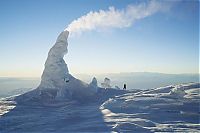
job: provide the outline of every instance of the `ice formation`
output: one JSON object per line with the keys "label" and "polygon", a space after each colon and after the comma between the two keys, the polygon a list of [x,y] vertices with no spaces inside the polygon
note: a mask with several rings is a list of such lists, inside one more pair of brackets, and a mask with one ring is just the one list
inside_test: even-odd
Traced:
{"label": "ice formation", "polygon": [[98,86],[97,79],[94,77],[89,85],[90,87],[94,88],[94,89],[97,93],[98,89]]}
{"label": "ice formation", "polygon": [[70,74],[67,65],[63,59],[64,55],[68,52],[67,45],[68,47],[68,43],[67,41],[69,33],[66,29],[58,37],[54,46],[49,51],[47,59],[45,63],[45,67],[41,78],[41,82],[37,89],[21,96],[16,99],[18,99],[23,100],[27,98],[30,99],[36,99],[48,101],[48,100],[61,99],[75,99],[81,101],[93,98],[97,91],[97,83],[95,86],[95,79],[93,79],[93,85],[90,85],[81,81],[81,80],[77,79]]}
{"label": "ice formation", "polygon": [[111,88],[110,82],[111,83],[110,79],[106,77],[107,78],[105,78],[103,83],[101,83],[101,86],[104,88]]}
{"label": "ice formation", "polygon": [[67,39],[69,32],[65,31],[66,32],[62,32],[58,37],[54,46],[49,51],[47,59],[45,63],[45,68],[42,75],[41,82],[38,88],[41,89],[57,89],[65,87],[67,85],[67,81],[69,81],[73,78],[69,73],[67,65],[64,60],[63,58],[64,56],[67,52],[67,45],[68,47]]}
{"label": "ice formation", "polygon": [[175,88],[174,88],[170,91],[170,95],[174,97],[180,98],[185,96],[186,94],[186,92],[184,90],[184,86],[178,85],[180,86],[175,86]]}

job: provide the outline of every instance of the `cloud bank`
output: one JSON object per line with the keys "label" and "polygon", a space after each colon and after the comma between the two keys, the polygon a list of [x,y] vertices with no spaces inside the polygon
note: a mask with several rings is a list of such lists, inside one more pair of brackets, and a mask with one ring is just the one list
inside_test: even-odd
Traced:
{"label": "cloud bank", "polygon": [[72,34],[80,34],[83,32],[87,31],[104,29],[119,28],[124,28],[132,26],[135,22],[139,20],[152,15],[158,12],[162,12],[168,10],[169,8],[170,7],[165,4],[162,4],[158,1],[156,1],[152,0],[154,1],[149,1],[145,3],[141,3],[136,5],[129,5],[124,9],[119,10],[114,7],[109,7],[109,9],[107,10],[100,10],[96,12],[91,11],[87,14],[71,22],[65,30],[67,30]]}

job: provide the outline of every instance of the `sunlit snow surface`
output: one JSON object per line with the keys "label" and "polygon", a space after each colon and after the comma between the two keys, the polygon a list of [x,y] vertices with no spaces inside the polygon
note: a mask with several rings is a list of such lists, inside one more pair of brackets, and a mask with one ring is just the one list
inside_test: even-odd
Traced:
{"label": "sunlit snow surface", "polygon": [[200,132],[200,126],[199,122],[200,114],[199,109],[200,97],[199,90],[200,92],[199,84],[195,83],[185,84],[182,86],[186,94],[182,97],[170,92],[177,86],[170,86],[146,90],[131,91],[121,95],[116,96],[104,102],[103,104],[97,103],[80,104],[74,101],[66,101],[51,103],[53,104],[47,106],[19,105],[12,100],[12,98],[2,99],[0,102],[0,132],[71,132],[109,132],[113,131],[118,132],[189,132]]}

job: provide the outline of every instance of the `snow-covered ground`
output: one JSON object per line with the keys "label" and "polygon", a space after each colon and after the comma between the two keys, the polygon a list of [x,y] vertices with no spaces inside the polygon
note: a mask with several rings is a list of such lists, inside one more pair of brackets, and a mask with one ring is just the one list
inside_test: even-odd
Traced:
{"label": "snow-covered ground", "polygon": [[[125,132],[129,131],[140,132],[173,132],[200,132],[199,117],[200,119],[199,108],[200,99],[199,88],[199,84],[184,84],[186,85],[171,86],[163,87],[149,90],[141,91],[137,93],[130,93],[118,96],[109,100],[105,102],[101,105],[102,112],[104,113],[104,119],[106,123],[111,126],[114,131],[120,131]],[[185,95],[182,93],[185,92]]]}
{"label": "snow-covered ground", "polygon": [[63,58],[68,50],[67,48],[68,44],[67,40],[69,32],[65,30],[58,37],[54,45],[49,51],[44,70],[42,75],[40,84],[37,88],[23,94],[6,98],[0,100],[0,132],[21,132],[43,132],[41,133],[50,132],[113,132],[159,132],[164,131],[169,132],[173,131],[178,132],[197,132],[200,130],[199,119],[199,104],[200,100],[199,87],[199,83],[193,83],[181,85],[171,86],[145,90],[120,90],[119,87],[112,88],[110,79],[106,77],[102,85],[103,88],[98,87],[97,79],[95,78],[88,84],[78,79],[71,75]]}
{"label": "snow-covered ground", "polygon": [[109,89],[99,92],[99,101],[81,104],[76,101],[71,100],[55,101],[54,103],[46,105],[18,104],[11,98],[0,99],[0,132],[72,132],[113,132],[111,131],[120,132],[171,132],[200,132],[200,126],[199,122],[200,114],[199,115],[200,92],[199,83],[189,83],[189,84],[170,86],[144,90],[126,91],[113,89]]}

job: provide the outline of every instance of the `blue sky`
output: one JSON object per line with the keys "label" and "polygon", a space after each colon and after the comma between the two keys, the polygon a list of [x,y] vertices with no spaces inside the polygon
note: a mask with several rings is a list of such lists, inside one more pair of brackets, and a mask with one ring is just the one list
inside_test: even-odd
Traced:
{"label": "blue sky", "polygon": [[[68,54],[65,56],[65,60],[68,65],[69,69],[72,74],[83,73],[90,74],[109,73],[146,71],[149,72],[174,73],[198,73],[199,67],[199,3],[194,1],[180,1],[176,2],[169,2],[172,6],[169,11],[163,12],[159,12],[135,22],[132,26],[124,28],[108,29],[100,31],[96,30],[88,31],[84,32],[80,35],[69,38]],[[1,0],[0,3],[0,56],[0,76],[29,77],[39,77],[44,69],[44,63],[47,57],[48,51],[54,43],[59,33],[65,29],[72,21],[86,14],[91,11],[108,10],[109,6],[113,6],[120,10],[131,4],[133,5],[147,1],[134,1],[128,0],[124,1],[118,0],[104,0],[100,1],[90,0],[83,1],[73,0],[22,0],[18,1],[10,0]]]}

